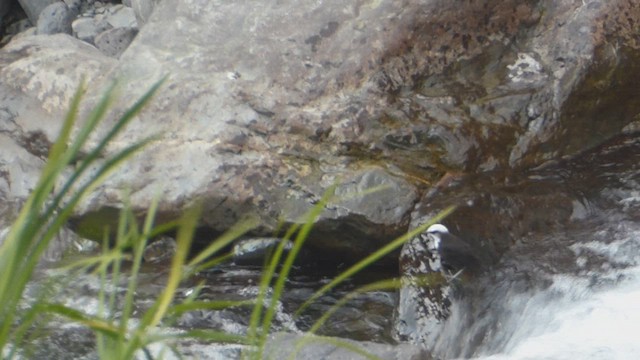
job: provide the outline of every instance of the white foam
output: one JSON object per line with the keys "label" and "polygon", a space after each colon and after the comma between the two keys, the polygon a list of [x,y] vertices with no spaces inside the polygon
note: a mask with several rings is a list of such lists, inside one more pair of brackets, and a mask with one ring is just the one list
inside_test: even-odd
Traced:
{"label": "white foam", "polygon": [[636,267],[619,272],[620,278],[624,279],[609,288],[593,290],[584,283],[584,279],[571,278],[568,276],[558,277],[551,288],[543,291],[558,293],[560,297],[533,297],[522,316],[514,320],[517,324],[509,324],[517,330],[500,353],[478,358],[485,360],[538,360],[542,359],[565,360],[583,359],[600,360],[631,360],[640,359],[640,343],[637,338],[640,333],[640,268]]}

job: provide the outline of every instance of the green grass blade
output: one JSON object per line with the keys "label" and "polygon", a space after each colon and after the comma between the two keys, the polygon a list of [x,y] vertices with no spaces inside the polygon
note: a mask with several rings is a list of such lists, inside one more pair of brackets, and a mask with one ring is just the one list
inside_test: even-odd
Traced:
{"label": "green grass blade", "polygon": [[430,226],[439,222],[455,210],[455,206],[450,206],[435,216],[427,222],[417,227],[411,231],[386,245],[352,266],[340,274],[330,282],[314,293],[308,300],[304,302],[296,312],[294,316],[299,316],[307,307],[321,296],[336,286],[381,258],[401,246],[409,240],[423,232]]}
{"label": "green grass blade", "polygon": [[297,235],[292,247],[289,251],[281,268],[277,279],[273,289],[273,294],[270,303],[265,312],[262,327],[262,338],[260,342],[261,346],[265,343],[271,326],[277,304],[281,297],[287,279],[294,262],[298,255],[314,224],[321,214],[329,200],[333,197],[336,186],[334,185],[325,192],[320,200],[311,210],[307,216],[300,230]]}
{"label": "green grass blade", "polygon": [[194,267],[188,266],[188,270],[185,272],[185,276],[190,276],[214,267],[229,261],[233,259],[234,255],[233,253],[227,253],[207,261],[201,263]]}
{"label": "green grass blade", "polygon": [[119,328],[114,326],[109,322],[105,321],[100,318],[87,315],[80,311],[60,304],[51,304],[43,303],[37,305],[38,309],[43,312],[54,313],[79,323],[103,334],[112,337],[117,338],[120,333]]}
{"label": "green grass blade", "polygon": [[157,305],[154,309],[154,313],[147,326],[155,326],[159,324],[161,320],[167,312],[179,285],[183,278],[183,267],[190,249],[194,234],[199,218],[201,211],[199,206],[192,208],[185,212],[182,218],[181,225],[178,231],[176,242],[176,251],[172,259],[169,276],[166,287],[160,296],[157,301]]}
{"label": "green grass blade", "polygon": [[[122,312],[122,319],[121,323],[125,327],[128,323],[130,318],[133,314],[134,298],[138,282],[137,280],[139,275],[145,248],[149,240],[149,236],[152,230],[159,202],[159,199],[156,195],[148,211],[146,216],[142,234],[136,237],[133,254],[133,264],[129,276],[129,281],[127,291],[125,295],[124,304]],[[135,217],[130,213],[130,222],[135,223]]]}
{"label": "green grass blade", "polygon": [[225,343],[244,344],[248,344],[246,336],[226,333],[221,331],[200,329],[195,329],[193,330],[189,330],[179,333],[174,334],[150,335],[147,339],[147,344],[160,341],[182,339],[198,339],[213,343]]}
{"label": "green grass blade", "polygon": [[[98,141],[99,148],[90,153],[90,159],[82,161],[80,167],[73,172],[66,183],[51,197],[57,182],[62,172],[67,170],[70,163],[76,159],[92,132],[103,118],[112,102],[112,86],[104,95],[70,142],[82,96],[85,90],[84,85],[79,86],[72,100],[69,110],[61,127],[57,141],[50,149],[48,160],[34,189],[20,211],[0,250],[0,290],[0,349],[8,343],[10,330],[14,323],[16,307],[39,259],[51,240],[67,220],[73,208],[86,192],[94,187],[111,168],[117,165],[146,143],[144,142],[119,153],[115,159],[108,160],[106,166],[83,187],[79,193],[73,189],[83,173],[121,129],[144,105],[160,85],[158,84],[125,113],[107,135]],[[69,196],[74,200],[61,206],[62,201]]]}
{"label": "green grass blade", "polygon": [[203,250],[189,262],[188,267],[191,268],[195,268],[204,261],[224,248],[235,240],[252,230],[258,225],[257,219],[253,218],[246,218],[235,225],[214,241],[209,246]]}
{"label": "green grass blade", "polygon": [[[164,78],[156,83],[130,108],[126,111],[102,138],[98,143],[96,147],[87,154],[77,167],[76,171],[71,175],[52,202],[46,214],[51,214],[60,204],[62,200],[72,187],[92,164],[102,155],[106,147],[135,116],[150,101],[165,80]],[[113,91],[115,87],[115,82],[108,90],[89,117],[89,119],[80,132],[71,148],[70,161],[77,156],[82,147],[88,139],[90,132],[96,128],[97,124],[104,116],[112,100]],[[147,143],[149,140],[143,140],[139,143]]]}
{"label": "green grass blade", "polygon": [[230,308],[234,307],[251,306],[255,304],[255,301],[251,300],[215,300],[213,301],[195,301],[188,303],[178,304],[171,307],[170,312],[173,315],[178,315],[186,312],[198,310],[221,310]]}

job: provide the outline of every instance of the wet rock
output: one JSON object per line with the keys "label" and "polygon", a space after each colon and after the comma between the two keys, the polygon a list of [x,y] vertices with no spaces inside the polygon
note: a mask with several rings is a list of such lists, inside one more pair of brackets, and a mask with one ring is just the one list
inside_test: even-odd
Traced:
{"label": "wet rock", "polygon": [[64,2],[60,1],[52,4],[43,9],[38,17],[37,26],[37,34],[54,34],[61,33],[70,34],[72,33],[71,24],[76,15],[76,12],[68,7]]}
{"label": "wet rock", "polygon": [[[141,32],[105,75],[130,79],[114,112],[118,113],[165,74],[171,74],[161,92],[109,150],[114,151],[149,135],[163,134],[158,141],[144,150],[127,168],[117,171],[79,207],[78,218],[107,206],[120,206],[125,188],[131,190],[131,203],[143,211],[162,188],[161,216],[172,219],[195,200],[205,203],[202,225],[222,231],[247,213],[256,215],[263,222],[258,235],[272,234],[280,219],[296,224],[335,182],[347,192],[387,185],[387,189],[359,200],[330,199],[315,229],[319,235],[308,243],[352,259],[371,251],[407,230],[411,210],[424,188],[432,185],[447,171],[474,173],[490,171],[520,171],[588,149],[623,130],[640,110],[640,104],[616,93],[633,93],[638,82],[639,47],[633,24],[638,22],[637,4],[627,0],[579,2],[528,2],[492,0],[482,5],[416,1],[367,5],[328,1],[319,6],[292,1],[280,2],[278,6],[216,2],[158,3]],[[1,53],[2,75],[23,80],[2,83],[26,102],[46,105],[28,107],[35,118],[54,119],[54,114],[45,112],[49,95],[28,84],[32,71],[21,63],[39,63],[39,74],[54,74],[57,65],[39,61],[43,49],[18,52],[10,49]],[[481,190],[482,195],[457,195],[457,201],[472,201],[475,207],[498,211],[497,198]],[[573,210],[573,200],[567,197],[567,207],[528,222],[535,227]],[[92,80],[85,113],[109,80]],[[490,252],[510,246],[508,235],[487,241]],[[452,221],[447,225],[462,236],[468,230]],[[55,92],[71,86],[47,79]],[[80,67],[81,57],[67,60],[69,68]],[[565,201],[540,195],[539,203]],[[422,197],[433,210],[439,199]],[[24,120],[23,108],[7,108]],[[528,227],[509,230],[506,223],[498,226],[516,234]],[[94,12],[109,12],[106,6]]]}
{"label": "wet rock", "polygon": [[77,359],[97,359],[98,357],[95,351],[95,335],[89,328],[71,325],[65,327],[50,329],[46,329],[48,336],[40,338],[33,342],[32,348],[25,351],[33,351],[28,354],[28,358],[36,360],[55,359],[68,359],[72,358]]}
{"label": "wet rock", "polygon": [[[277,238],[251,238],[249,239],[243,239],[237,242],[234,245],[232,250],[234,263],[239,264],[248,264],[260,266],[264,265],[269,254],[273,252],[280,243],[285,240]],[[293,244],[292,242],[287,242],[283,248],[286,253],[292,248]]]}
{"label": "wet rock", "polygon": [[[414,213],[413,228],[430,219],[450,204],[458,206],[457,210],[443,222],[451,232],[468,243],[489,273],[504,253],[520,239],[533,232],[561,228],[570,222],[573,210],[573,201],[583,201],[582,197],[559,179],[551,179],[537,175],[513,176],[507,179],[494,175],[485,177],[463,177],[425,195]],[[411,240],[403,247],[400,258],[400,273],[406,279],[400,291],[396,316],[396,338],[433,347],[441,336],[442,328],[452,314],[452,306],[456,300],[465,296],[465,289],[483,277],[485,272],[475,272],[471,269],[463,270],[463,280],[451,282],[440,276],[439,262],[435,261],[436,255],[428,246],[426,237],[422,235]],[[419,281],[425,278],[432,280],[425,284]],[[545,209],[538,212],[532,209]]]}
{"label": "wet rock", "polygon": [[151,243],[146,246],[143,252],[143,261],[150,263],[159,263],[165,261],[169,261],[175,255],[176,251],[176,246],[175,239],[167,236],[162,236],[158,239],[154,239]]}

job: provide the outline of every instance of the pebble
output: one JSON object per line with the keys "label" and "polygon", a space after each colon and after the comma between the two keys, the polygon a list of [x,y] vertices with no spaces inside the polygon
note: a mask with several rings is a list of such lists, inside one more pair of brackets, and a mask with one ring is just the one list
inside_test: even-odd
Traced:
{"label": "pebble", "polygon": [[149,16],[153,10],[154,0],[125,0],[120,4],[115,4],[107,1],[85,0],[64,0],[60,1],[48,0],[25,0],[28,4],[29,9],[37,9],[36,5],[45,2],[54,2],[43,8],[37,17],[36,26],[33,31],[28,31],[29,22],[24,21],[19,24],[7,24],[4,40],[8,42],[15,35],[25,35],[29,33],[44,34],[66,33],[95,46],[105,54],[112,57],[119,57],[137,35],[139,27]]}
{"label": "pebble", "polygon": [[109,24],[115,28],[127,28],[125,27],[133,28],[137,28],[137,21],[134,12],[132,8],[121,5],[116,5],[107,10],[108,14],[106,20]]}
{"label": "pebble", "polygon": [[95,18],[87,17],[79,17],[72,23],[73,35],[77,38],[91,44],[95,44],[94,40],[97,35],[103,32],[112,28],[110,24],[105,21],[96,20]]}
{"label": "pebble", "polygon": [[49,5],[40,13],[37,23],[37,34],[49,34],[64,33],[71,34],[72,31],[71,24],[77,14],[67,6],[64,2],[60,1]]}
{"label": "pebble", "polygon": [[138,30],[134,28],[114,28],[100,33],[95,39],[95,46],[104,54],[108,56],[118,58],[126,49],[133,40],[137,34]]}

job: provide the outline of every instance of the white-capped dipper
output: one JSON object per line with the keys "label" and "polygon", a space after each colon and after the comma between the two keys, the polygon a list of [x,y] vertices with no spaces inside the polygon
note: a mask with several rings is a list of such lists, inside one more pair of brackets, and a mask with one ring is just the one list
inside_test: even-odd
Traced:
{"label": "white-capped dipper", "polygon": [[441,270],[447,275],[457,277],[458,274],[462,272],[474,271],[480,267],[480,261],[469,244],[456,236],[451,234],[445,226],[441,224],[433,224],[427,230],[427,236],[429,240],[428,245],[429,250],[435,255],[437,254],[440,258]]}

